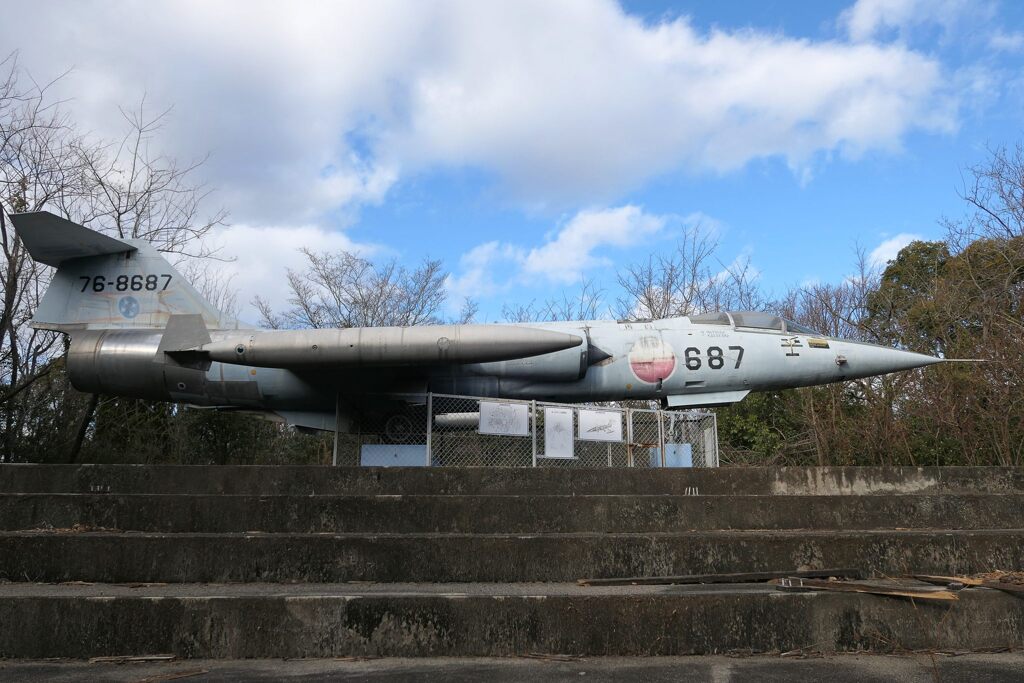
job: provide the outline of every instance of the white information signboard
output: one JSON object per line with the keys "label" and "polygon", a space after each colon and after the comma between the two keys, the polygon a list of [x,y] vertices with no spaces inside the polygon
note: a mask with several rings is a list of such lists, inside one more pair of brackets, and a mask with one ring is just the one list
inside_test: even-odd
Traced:
{"label": "white information signboard", "polygon": [[579,440],[617,442],[623,441],[622,422],[622,411],[588,410],[580,409],[578,413],[578,426],[579,432],[578,436]]}
{"label": "white information signboard", "polygon": [[426,466],[426,446],[418,444],[401,445],[397,444],[386,444],[382,445],[364,444],[360,450],[360,466]]}
{"label": "white information signboard", "polygon": [[515,436],[529,436],[529,405],[527,404],[479,401],[480,415],[478,432],[482,434]]}
{"label": "white information signboard", "polygon": [[571,408],[544,407],[544,458],[574,458],[573,422],[573,412]]}

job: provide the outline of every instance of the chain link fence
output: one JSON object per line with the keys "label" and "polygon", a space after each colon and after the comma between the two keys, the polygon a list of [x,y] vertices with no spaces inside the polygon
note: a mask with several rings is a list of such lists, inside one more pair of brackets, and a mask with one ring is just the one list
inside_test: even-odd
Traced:
{"label": "chain link fence", "polygon": [[498,399],[488,399],[442,394],[428,394],[424,405],[412,405],[405,412],[384,418],[373,424],[364,423],[357,435],[339,435],[338,464],[531,467],[718,467],[717,425],[714,413]]}

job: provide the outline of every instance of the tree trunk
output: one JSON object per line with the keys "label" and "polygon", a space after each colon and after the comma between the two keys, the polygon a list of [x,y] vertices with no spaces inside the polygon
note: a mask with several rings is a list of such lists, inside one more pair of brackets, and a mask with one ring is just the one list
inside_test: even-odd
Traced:
{"label": "tree trunk", "polygon": [[74,442],[68,456],[67,463],[72,464],[77,462],[89,425],[93,418],[99,402],[99,394],[94,393],[90,397],[89,402],[81,419]]}

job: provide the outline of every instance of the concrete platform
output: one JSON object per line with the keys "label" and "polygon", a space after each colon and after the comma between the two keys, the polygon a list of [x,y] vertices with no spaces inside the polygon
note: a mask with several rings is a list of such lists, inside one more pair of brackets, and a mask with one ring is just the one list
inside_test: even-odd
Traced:
{"label": "concrete platform", "polygon": [[581,587],[574,584],[341,585],[129,586],[0,584],[0,623],[19,625],[0,631],[0,657],[84,657],[167,653],[189,658],[380,656],[502,656],[538,653],[647,656],[717,653],[874,651],[1003,649],[1021,647],[1020,625],[1024,620],[1024,600],[984,588],[961,591],[959,601],[942,603],[845,593],[787,593],[766,585],[717,587],[707,586]]}
{"label": "concrete platform", "polygon": [[[770,586],[581,588],[574,581],[583,578],[776,571],[848,567],[878,578],[916,573],[955,574],[1024,569],[1024,470],[1008,468],[764,468],[711,470],[399,469],[292,467],[74,466],[0,465],[0,625],[0,658],[87,657],[171,653],[183,658],[516,656],[531,653],[590,656],[718,653],[1016,649],[1024,644],[1024,600],[979,588],[963,592],[959,601],[938,604],[861,594],[780,592]],[[498,667],[495,675],[536,676],[531,669]]]}
{"label": "concrete platform", "polygon": [[402,658],[341,660],[331,659],[277,660],[192,660],[163,663],[114,664],[67,661],[48,662],[0,661],[0,680],[60,683],[82,680],[120,682],[183,680],[188,682],[227,681],[380,681],[397,682],[431,680],[460,681],[503,681],[533,683],[540,681],[615,681],[638,680],[657,682],[697,681],[787,683],[816,683],[826,680],[836,683],[957,683],[961,682],[1014,683],[1024,678],[1024,656],[1014,653],[949,655],[926,653],[902,656],[851,654],[823,657],[750,656],[741,658],[720,656],[627,658],[618,657],[598,658]]}
{"label": "concrete platform", "polygon": [[724,530],[854,529],[994,529],[1016,524],[1024,504],[1024,494],[881,494],[869,496],[751,495],[734,496],[622,495],[493,495],[255,496],[218,494],[0,494],[0,530],[65,529],[76,527],[171,533],[232,533],[255,531],[274,533],[450,533],[462,534],[599,532],[628,533]]}
{"label": "concrete platform", "polygon": [[0,492],[205,494],[292,495],[386,494],[405,495],[491,495],[496,494],[561,495],[689,494],[714,495],[869,495],[881,493],[973,492],[980,493],[1024,493],[1024,468],[968,467],[797,467],[646,470],[642,469],[466,468],[376,468],[279,466],[75,465],[0,464]]}

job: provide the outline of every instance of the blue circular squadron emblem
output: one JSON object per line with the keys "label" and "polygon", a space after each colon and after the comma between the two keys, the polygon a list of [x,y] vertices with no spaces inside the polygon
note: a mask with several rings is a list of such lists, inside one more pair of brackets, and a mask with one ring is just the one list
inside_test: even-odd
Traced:
{"label": "blue circular squadron emblem", "polygon": [[140,306],[136,298],[131,296],[125,296],[120,299],[118,303],[119,310],[122,316],[129,319],[136,317],[140,311]]}

